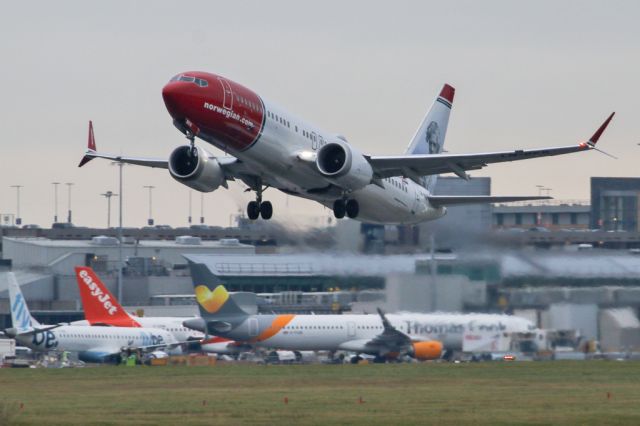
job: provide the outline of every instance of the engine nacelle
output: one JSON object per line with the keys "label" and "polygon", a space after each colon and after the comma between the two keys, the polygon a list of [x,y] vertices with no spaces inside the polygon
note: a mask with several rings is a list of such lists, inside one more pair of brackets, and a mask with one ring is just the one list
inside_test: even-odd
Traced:
{"label": "engine nacelle", "polygon": [[373,178],[373,171],[370,165],[362,154],[345,143],[332,142],[321,147],[317,152],[316,165],[319,171],[333,183],[345,189],[354,190],[360,189],[371,183]]}
{"label": "engine nacelle", "polygon": [[419,360],[432,360],[441,358],[443,346],[441,342],[437,341],[425,341],[423,342],[416,342],[412,344],[412,351],[411,355],[415,358]]}
{"label": "engine nacelle", "polygon": [[191,188],[201,192],[212,192],[225,182],[225,175],[220,165],[216,159],[211,157],[211,155],[201,147],[196,147],[196,157],[191,155],[191,147],[187,145],[176,148],[169,157],[168,165],[169,171],[172,177],[179,182]]}

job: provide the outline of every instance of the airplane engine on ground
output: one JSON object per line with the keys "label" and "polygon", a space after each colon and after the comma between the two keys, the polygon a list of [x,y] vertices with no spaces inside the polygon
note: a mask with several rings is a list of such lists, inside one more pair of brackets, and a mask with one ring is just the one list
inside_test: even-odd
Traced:
{"label": "airplane engine on ground", "polygon": [[435,341],[425,341],[423,342],[416,342],[412,344],[412,353],[410,353],[413,357],[419,360],[430,360],[439,359],[442,354],[443,346],[441,342]]}
{"label": "airplane engine on ground", "polygon": [[193,155],[191,146],[185,145],[177,148],[171,153],[168,163],[169,171],[172,177],[179,182],[191,188],[201,192],[212,192],[225,182],[225,175],[217,160],[210,155],[207,151],[200,147],[195,147]]}
{"label": "airplane engine on ground", "polygon": [[361,153],[346,144],[333,142],[325,145],[320,148],[317,153],[316,164],[318,170],[335,184],[345,189],[352,190],[360,189],[371,183],[373,178],[373,170],[369,163]]}

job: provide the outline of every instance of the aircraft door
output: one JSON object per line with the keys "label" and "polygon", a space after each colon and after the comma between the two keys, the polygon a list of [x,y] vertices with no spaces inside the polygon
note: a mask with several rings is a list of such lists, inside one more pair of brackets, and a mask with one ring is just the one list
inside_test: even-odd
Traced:
{"label": "aircraft door", "polygon": [[414,201],[412,209],[412,213],[416,213],[420,211],[420,199],[421,195],[420,190],[416,185],[411,185],[412,190],[413,188],[414,197]]}
{"label": "aircraft door", "polygon": [[249,335],[252,337],[258,336],[258,322],[257,318],[249,318],[248,323],[248,327]]}
{"label": "aircraft door", "polygon": [[354,322],[348,322],[347,325],[347,329],[348,337],[355,337],[356,335],[356,326]]}
{"label": "aircraft door", "polygon": [[229,109],[229,110],[233,108],[233,93],[230,85],[228,81],[224,79],[219,77],[218,79],[223,89],[223,106],[225,109]]}

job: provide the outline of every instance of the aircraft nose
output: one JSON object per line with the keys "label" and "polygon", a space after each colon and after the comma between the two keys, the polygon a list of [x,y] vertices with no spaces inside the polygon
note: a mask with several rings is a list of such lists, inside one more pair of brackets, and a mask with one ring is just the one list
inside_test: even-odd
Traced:
{"label": "aircraft nose", "polygon": [[163,99],[167,108],[172,116],[176,119],[175,115],[179,113],[179,107],[181,95],[180,84],[174,82],[170,82],[163,87],[162,92]]}

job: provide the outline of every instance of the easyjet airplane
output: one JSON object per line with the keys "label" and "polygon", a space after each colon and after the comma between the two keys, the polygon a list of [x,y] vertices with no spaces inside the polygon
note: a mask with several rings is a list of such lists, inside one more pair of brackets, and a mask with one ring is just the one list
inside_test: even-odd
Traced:
{"label": "easyjet airplane", "polygon": [[[204,332],[258,347],[304,351],[302,350],[348,351],[385,358],[407,355],[423,360],[440,358],[443,350],[461,350],[464,336],[468,333],[490,332],[499,333],[528,332],[536,329],[535,325],[526,319],[513,316],[488,314],[421,314],[413,313],[386,315],[379,310],[379,315],[360,315],[356,314],[334,315],[249,315],[240,305],[247,305],[253,293],[228,293],[223,285],[218,285],[213,291],[205,285],[195,285],[195,293],[202,318],[185,320],[184,325]],[[241,296],[245,303],[237,303]]]}
{"label": "easyjet airplane", "polygon": [[131,328],[124,328],[97,326],[56,324],[52,325],[42,325],[31,316],[28,307],[13,273],[9,273],[9,298],[12,323],[12,327],[4,330],[3,334],[16,340],[20,344],[40,352],[57,351],[78,352],[79,359],[90,362],[99,362],[118,361],[123,350],[138,350],[142,352],[152,352],[160,349],[170,354],[181,354],[183,342],[178,341],[172,334],[165,330],[147,327]]}
{"label": "easyjet airplane", "polygon": [[72,325],[81,325],[125,327],[139,328],[144,327],[164,330],[172,334],[176,340],[183,342],[190,341],[199,341],[204,352],[231,354],[239,353],[245,347],[230,340],[217,337],[205,337],[202,332],[187,328],[183,325],[184,317],[141,317],[129,315],[100,279],[92,268],[88,267],[76,266],[75,270],[78,285],[86,320],[72,323]]}
{"label": "easyjet airplane", "polygon": [[[502,202],[542,199],[547,197],[525,196],[433,196],[438,173],[453,173],[465,179],[469,178],[466,171],[479,169],[491,163],[514,161],[596,149],[595,144],[612,118],[613,112],[588,141],[563,147],[467,154],[442,153],[455,90],[446,83],[411,140],[404,155],[376,156],[363,154],[340,135],[328,132],[288,112],[243,86],[219,75],[195,71],[178,74],[164,87],[162,93],[165,104],[176,128],[186,136],[190,143],[176,148],[167,159],[139,158],[101,153],[96,150],[93,128],[90,121],[88,148],[79,166],[97,157],[143,166],[168,169],[172,177],[181,183],[201,192],[211,192],[233,180],[240,180],[256,193],[256,198],[246,206],[249,219],[271,219],[273,212],[272,204],[262,198],[266,188],[276,188],[285,193],[316,201],[332,209],[336,218],[348,217],[372,223],[389,224],[413,224],[443,216],[447,205]],[[197,137],[230,155],[217,157],[195,143]]]}

